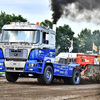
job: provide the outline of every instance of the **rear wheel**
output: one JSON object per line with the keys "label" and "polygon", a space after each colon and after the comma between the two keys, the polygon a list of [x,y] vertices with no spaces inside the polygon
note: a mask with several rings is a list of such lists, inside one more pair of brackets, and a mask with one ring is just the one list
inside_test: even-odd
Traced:
{"label": "rear wheel", "polygon": [[6,77],[7,81],[12,82],[16,82],[18,78],[18,74],[16,73],[14,73],[6,72]]}
{"label": "rear wheel", "polygon": [[81,79],[81,75],[79,69],[75,68],[77,69],[74,69],[73,74],[71,78],[69,78],[69,84],[78,85],[80,83]]}
{"label": "rear wheel", "polygon": [[38,82],[42,83],[49,84],[53,81],[53,70],[51,66],[50,65],[46,65],[46,67],[45,67],[43,75],[40,75],[39,79],[38,77]]}

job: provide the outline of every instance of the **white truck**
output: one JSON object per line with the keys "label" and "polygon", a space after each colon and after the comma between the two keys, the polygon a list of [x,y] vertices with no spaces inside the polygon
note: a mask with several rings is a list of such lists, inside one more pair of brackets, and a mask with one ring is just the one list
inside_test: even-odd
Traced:
{"label": "white truck", "polygon": [[79,68],[79,64],[68,64],[64,59],[63,63],[55,61],[55,37],[56,33],[53,30],[43,26],[44,25],[40,26],[39,24],[26,23],[20,22],[12,22],[11,24],[5,25],[2,28],[2,35],[0,45],[0,71],[5,72],[6,76],[6,79],[10,82],[16,82],[19,76],[20,77],[26,77],[37,78],[39,82],[49,84],[53,81],[54,78],[58,78],[63,79],[65,83],[75,84],[79,84],[81,79],[80,69]]}

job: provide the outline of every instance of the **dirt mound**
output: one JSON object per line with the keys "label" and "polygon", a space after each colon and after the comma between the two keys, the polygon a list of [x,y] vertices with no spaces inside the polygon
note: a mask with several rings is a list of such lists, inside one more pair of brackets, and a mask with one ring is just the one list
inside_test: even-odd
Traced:
{"label": "dirt mound", "polygon": [[[81,83],[79,84],[100,84],[100,76],[98,77],[91,77],[81,76]],[[61,79],[54,79],[54,81],[52,82],[59,83],[63,83],[65,82]]]}
{"label": "dirt mound", "polygon": [[100,82],[100,76],[96,77],[90,77],[82,76],[81,80],[81,84],[99,84]]}

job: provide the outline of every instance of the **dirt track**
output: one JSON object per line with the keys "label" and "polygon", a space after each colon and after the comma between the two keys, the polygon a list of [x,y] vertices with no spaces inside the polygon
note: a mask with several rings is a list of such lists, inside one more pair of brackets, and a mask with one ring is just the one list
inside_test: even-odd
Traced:
{"label": "dirt track", "polygon": [[64,85],[64,83],[62,82],[54,82],[50,85],[49,86],[47,85],[42,85],[38,83],[36,79],[24,79],[26,78],[17,79],[19,80],[15,83],[11,83],[7,82],[4,78],[0,78],[0,100],[85,100],[83,99],[88,100],[100,100],[100,83],[96,84],[98,83],[90,84],[88,80],[84,81],[83,79],[80,85]]}

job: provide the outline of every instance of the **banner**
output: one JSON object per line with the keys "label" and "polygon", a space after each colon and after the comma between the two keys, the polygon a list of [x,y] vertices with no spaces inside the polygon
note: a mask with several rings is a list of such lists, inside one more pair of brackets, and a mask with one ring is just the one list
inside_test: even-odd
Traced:
{"label": "banner", "polygon": [[69,47],[69,53],[72,52],[73,48],[73,40],[71,40],[71,47]]}
{"label": "banner", "polygon": [[97,47],[93,42],[93,50],[97,51]]}

